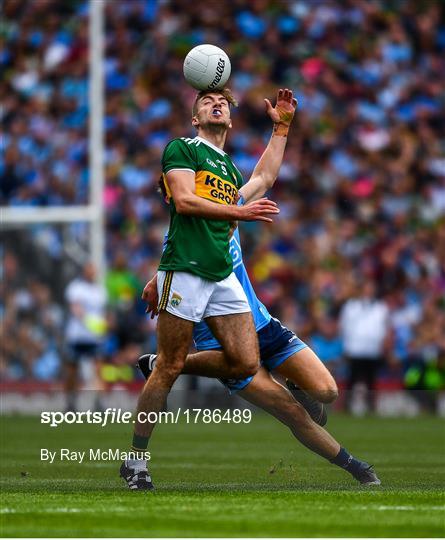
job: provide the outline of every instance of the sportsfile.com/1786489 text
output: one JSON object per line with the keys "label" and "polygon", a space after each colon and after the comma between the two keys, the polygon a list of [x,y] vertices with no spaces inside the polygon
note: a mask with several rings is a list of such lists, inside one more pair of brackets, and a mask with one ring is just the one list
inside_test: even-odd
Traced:
{"label": "sportsfile.com/1786489 text", "polygon": [[151,412],[147,413],[142,411],[135,418],[132,411],[124,411],[120,408],[108,408],[103,411],[69,411],[65,412],[57,411],[43,411],[40,416],[41,424],[47,424],[51,427],[57,427],[63,424],[94,424],[103,427],[112,424],[125,424],[136,423],[136,418],[139,423],[157,423],[172,424],[183,422],[190,424],[195,424],[200,423],[209,424],[213,423],[218,424],[224,423],[245,424],[250,423],[252,418],[252,411],[249,409],[218,409],[187,408],[183,409],[180,407],[175,411],[169,411]]}

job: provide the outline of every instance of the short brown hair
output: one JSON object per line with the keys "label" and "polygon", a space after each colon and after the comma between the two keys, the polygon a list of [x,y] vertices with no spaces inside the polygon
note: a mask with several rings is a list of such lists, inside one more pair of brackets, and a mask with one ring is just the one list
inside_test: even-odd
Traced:
{"label": "short brown hair", "polygon": [[214,90],[210,89],[206,90],[201,90],[197,95],[194,102],[192,109],[192,116],[196,116],[197,112],[197,104],[200,99],[209,94],[219,94],[223,96],[228,102],[230,106],[237,107],[238,103],[234,96],[233,97],[232,91],[228,88],[224,88],[220,90]]}

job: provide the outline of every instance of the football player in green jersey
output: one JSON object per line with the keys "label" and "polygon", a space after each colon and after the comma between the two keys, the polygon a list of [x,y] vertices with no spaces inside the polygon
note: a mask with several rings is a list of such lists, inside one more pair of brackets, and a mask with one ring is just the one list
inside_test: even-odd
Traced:
{"label": "football player in green jersey", "polygon": [[[146,450],[155,422],[141,421],[139,413],[156,413],[162,410],[171,387],[182,371],[191,342],[194,324],[204,319],[224,349],[226,360],[233,367],[237,377],[243,378],[254,375],[259,367],[259,353],[257,336],[246,294],[233,272],[233,265],[229,250],[230,223],[234,221],[272,221],[271,216],[279,212],[275,203],[265,198],[256,199],[259,193],[264,193],[276,178],[283,158],[288,132],[297,104],[291,90],[279,90],[275,108],[265,99],[267,113],[273,122],[272,136],[246,185],[242,187],[242,176],[230,158],[223,150],[228,130],[232,127],[230,105],[237,105],[230,91],[226,89],[221,91],[199,92],[192,110],[192,125],[198,130],[195,139],[175,139],[167,145],[162,158],[163,179],[170,198],[170,223],[167,242],[158,271],[157,280],[159,298],[157,331],[158,351],[156,366],[139,396],[132,448],[138,458]],[[119,471],[131,489],[153,489],[145,459],[126,460]],[[235,204],[240,195],[244,205]]]}

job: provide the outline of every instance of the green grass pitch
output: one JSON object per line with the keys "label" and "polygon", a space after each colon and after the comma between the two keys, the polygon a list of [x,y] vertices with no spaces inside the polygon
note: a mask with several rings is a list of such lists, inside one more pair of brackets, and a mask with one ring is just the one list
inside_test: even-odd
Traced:
{"label": "green grass pitch", "polygon": [[333,414],[328,423],[329,431],[354,454],[373,463],[383,483],[381,487],[365,488],[357,485],[348,474],[311,453],[295,441],[288,430],[266,415],[255,413],[249,425],[182,424],[157,426],[151,447],[153,479],[157,489],[154,493],[130,492],[118,476],[118,462],[56,463],[52,465],[40,462],[40,448],[58,449],[119,448],[125,450],[132,428],[123,425],[101,428],[96,426],[76,425],[53,428],[40,425],[38,417],[3,416],[1,431],[1,534],[8,537],[19,536],[41,537],[82,536],[116,537],[173,536],[200,537],[236,536],[247,537],[283,536],[288,537],[354,536],[439,537],[445,534],[444,486],[445,482],[445,433],[443,420],[430,417],[411,419],[352,418]]}

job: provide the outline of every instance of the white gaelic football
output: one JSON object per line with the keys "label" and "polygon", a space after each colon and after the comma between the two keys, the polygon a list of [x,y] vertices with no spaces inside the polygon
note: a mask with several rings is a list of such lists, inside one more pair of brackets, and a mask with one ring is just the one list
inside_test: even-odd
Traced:
{"label": "white gaelic football", "polygon": [[184,77],[191,86],[199,90],[215,90],[222,89],[226,83],[231,73],[231,64],[228,56],[223,50],[213,45],[207,44],[203,44],[192,49],[186,56],[183,67]]}

